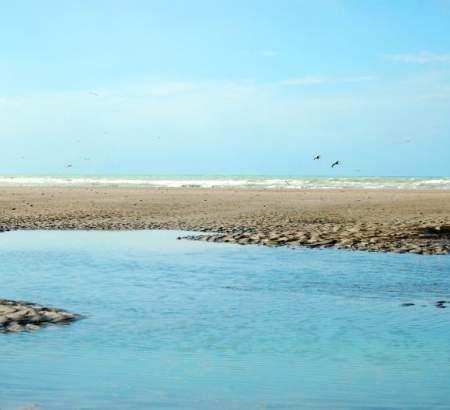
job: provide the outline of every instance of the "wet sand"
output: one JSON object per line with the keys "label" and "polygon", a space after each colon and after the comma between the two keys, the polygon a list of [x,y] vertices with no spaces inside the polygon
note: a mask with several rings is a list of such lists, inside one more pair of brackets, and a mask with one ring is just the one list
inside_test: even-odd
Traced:
{"label": "wet sand", "polygon": [[272,246],[334,247],[374,251],[408,252],[422,254],[447,254],[450,250],[450,190],[281,190],[177,188],[173,189],[108,187],[68,187],[64,188],[48,187],[2,187],[0,191],[0,230],[35,229],[103,229],[109,230],[150,229],[179,229],[209,232],[191,239]]}

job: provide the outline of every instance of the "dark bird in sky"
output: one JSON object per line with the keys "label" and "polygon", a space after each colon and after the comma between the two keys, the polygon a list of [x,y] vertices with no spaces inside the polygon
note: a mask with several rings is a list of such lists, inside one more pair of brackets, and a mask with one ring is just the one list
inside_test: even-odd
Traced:
{"label": "dark bird in sky", "polygon": [[314,157],[314,160],[319,160],[320,159],[320,155],[318,155]]}
{"label": "dark bird in sky", "polygon": [[341,163],[339,161],[335,161],[331,166],[333,168]]}
{"label": "dark bird in sky", "polygon": [[67,167],[68,168],[72,168],[72,164],[68,164]]}

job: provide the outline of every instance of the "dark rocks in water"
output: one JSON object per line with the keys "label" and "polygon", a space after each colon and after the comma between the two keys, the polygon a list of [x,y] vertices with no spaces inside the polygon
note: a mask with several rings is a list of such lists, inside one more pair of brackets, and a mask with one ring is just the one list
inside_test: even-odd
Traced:
{"label": "dark rocks in water", "polygon": [[[446,306],[449,305],[450,305],[450,301],[444,300],[439,300],[434,303],[435,307],[443,309],[448,307]],[[415,306],[415,303],[409,302],[405,302],[407,303],[403,303],[399,306],[405,307],[408,307]]]}
{"label": "dark rocks in water", "polygon": [[450,301],[440,300],[435,303],[435,306],[438,308],[445,308],[447,307],[446,304],[450,304]]}
{"label": "dark rocks in water", "polygon": [[66,324],[82,318],[83,316],[60,309],[52,308],[29,302],[19,301],[0,299],[0,333],[7,333],[34,330],[45,326],[59,324]]}

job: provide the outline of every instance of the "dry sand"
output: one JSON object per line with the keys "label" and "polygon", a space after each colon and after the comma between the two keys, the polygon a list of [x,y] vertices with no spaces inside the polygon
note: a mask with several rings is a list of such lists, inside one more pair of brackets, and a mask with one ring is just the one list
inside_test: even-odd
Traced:
{"label": "dry sand", "polygon": [[388,251],[433,254],[447,254],[450,249],[450,190],[311,190],[197,189],[124,188],[120,187],[94,188],[17,187],[13,188],[0,188],[0,226],[3,230],[30,229],[177,229],[198,230],[219,233],[215,235],[207,234],[193,239],[279,246],[335,247],[377,251]]}

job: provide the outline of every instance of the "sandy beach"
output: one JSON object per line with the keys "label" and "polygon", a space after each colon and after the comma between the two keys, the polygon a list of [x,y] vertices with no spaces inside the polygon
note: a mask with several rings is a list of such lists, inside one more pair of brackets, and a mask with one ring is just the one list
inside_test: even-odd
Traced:
{"label": "sandy beach", "polygon": [[80,229],[121,230],[144,229],[179,229],[209,232],[189,239],[275,246],[335,247],[375,251],[408,252],[422,254],[447,254],[450,249],[450,190],[317,190],[187,189],[104,187],[10,187],[0,189],[0,226],[2,230],[57,229]]}

